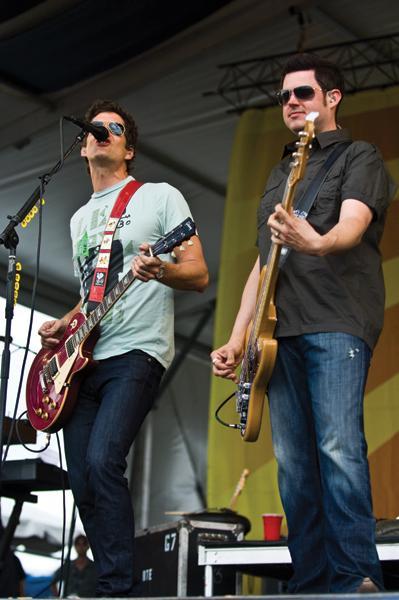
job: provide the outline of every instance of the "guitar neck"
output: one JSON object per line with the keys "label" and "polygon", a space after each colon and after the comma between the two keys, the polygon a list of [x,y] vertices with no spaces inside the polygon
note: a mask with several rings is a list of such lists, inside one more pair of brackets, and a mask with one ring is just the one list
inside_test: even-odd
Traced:
{"label": "guitar neck", "polygon": [[130,269],[105,297],[101,303],[91,312],[87,320],[91,322],[91,329],[97,326],[103,318],[109,311],[116,302],[125,292],[133,282],[136,279]]}
{"label": "guitar neck", "polygon": [[[279,263],[282,247],[280,244],[272,242],[269,253],[265,269],[265,275],[262,281],[261,287],[258,292],[252,331],[251,336],[253,340],[257,339],[260,333],[265,308],[273,301],[277,282]],[[285,186],[282,203],[283,208],[289,212],[293,205],[293,201],[296,183],[293,183],[288,179]]]}
{"label": "guitar neck", "polygon": [[[133,273],[130,269],[90,314],[84,323],[67,342],[67,349],[69,356],[77,347],[94,329],[117,301],[135,280]],[[172,230],[164,236],[158,239],[156,243],[149,249],[149,255],[155,257],[161,254],[170,252],[177,246],[187,240],[188,244],[192,244],[190,239],[196,232],[195,224],[189,216]]]}
{"label": "guitar neck", "polygon": [[278,266],[281,253],[281,246],[276,244],[272,243],[267,264],[265,268],[265,274],[263,278],[261,287],[258,293],[252,328],[251,335],[252,339],[258,339],[261,329],[262,322],[266,307],[274,300],[275,291],[277,282]]}
{"label": "guitar neck", "polygon": [[94,329],[117,301],[126,291],[136,278],[134,276],[130,269],[105,297],[101,303],[91,312],[85,322],[73,336],[74,342],[80,344]]}

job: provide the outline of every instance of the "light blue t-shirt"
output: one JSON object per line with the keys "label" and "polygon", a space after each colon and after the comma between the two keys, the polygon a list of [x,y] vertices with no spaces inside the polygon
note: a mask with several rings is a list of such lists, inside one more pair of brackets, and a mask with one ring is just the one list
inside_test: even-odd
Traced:
{"label": "light blue t-shirt", "polygon": [[[170,365],[174,354],[174,319],[173,290],[159,281],[140,282],[136,279],[100,323],[101,334],[94,351],[94,358],[98,360],[122,354],[133,349],[139,349],[154,357],[166,368]],[[175,188],[166,183],[146,183],[138,189],[129,202],[120,220],[113,239],[106,293],[110,291],[130,268],[132,258],[139,253],[139,245],[145,241],[152,245],[161,237],[165,235],[191,214],[183,195]],[[133,177],[129,177],[119,183],[100,192],[93,193],[88,203],[81,207],[71,218],[71,232],[75,273],[81,280],[81,296],[86,303],[89,294],[93,273],[107,220],[120,191]],[[172,255],[159,255],[163,261],[173,261]]]}

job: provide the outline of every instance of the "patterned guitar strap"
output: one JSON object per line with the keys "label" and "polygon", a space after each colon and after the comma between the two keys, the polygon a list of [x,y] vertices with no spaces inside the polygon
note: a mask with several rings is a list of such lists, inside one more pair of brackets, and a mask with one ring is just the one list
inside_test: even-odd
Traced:
{"label": "patterned guitar strap", "polygon": [[130,200],[143,183],[134,180],[127,183],[119,193],[114,205],[108,218],[98,256],[96,265],[93,276],[88,299],[87,312],[90,312],[103,300],[106,288],[111,254],[112,243],[119,222]]}

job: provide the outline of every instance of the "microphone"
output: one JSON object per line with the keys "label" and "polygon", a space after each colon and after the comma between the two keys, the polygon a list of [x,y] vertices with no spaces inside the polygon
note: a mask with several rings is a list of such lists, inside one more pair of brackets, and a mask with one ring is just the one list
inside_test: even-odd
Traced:
{"label": "microphone", "polygon": [[85,133],[91,133],[99,142],[104,141],[108,139],[109,133],[106,127],[102,126],[94,125],[90,123],[76,118],[72,116],[63,116],[64,119],[71,122],[81,128]]}

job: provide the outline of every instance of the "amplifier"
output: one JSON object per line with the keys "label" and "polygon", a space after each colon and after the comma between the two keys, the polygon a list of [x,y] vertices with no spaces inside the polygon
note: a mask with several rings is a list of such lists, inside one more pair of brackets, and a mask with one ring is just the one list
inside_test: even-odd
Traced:
{"label": "amplifier", "polygon": [[[243,539],[248,521],[243,517],[237,516],[236,522],[223,522],[199,520],[200,514],[196,518],[184,518],[180,520],[138,531],[135,540],[135,555],[134,568],[136,581],[140,581],[137,591],[141,597],[196,596],[204,594],[204,567],[198,565],[198,544],[211,541],[232,542]],[[224,566],[214,570],[214,595],[235,594],[235,571],[230,567]]]}

